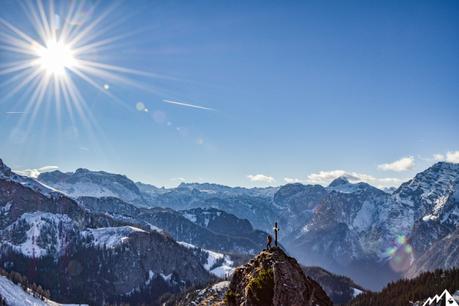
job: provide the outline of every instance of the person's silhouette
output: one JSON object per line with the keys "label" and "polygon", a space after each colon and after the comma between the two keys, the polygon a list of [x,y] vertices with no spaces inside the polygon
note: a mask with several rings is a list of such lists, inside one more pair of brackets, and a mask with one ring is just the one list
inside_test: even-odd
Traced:
{"label": "person's silhouette", "polygon": [[275,245],[277,248],[278,244],[278,233],[279,229],[278,224],[276,221],[273,229],[275,237]]}
{"label": "person's silhouette", "polygon": [[266,247],[268,251],[271,247],[272,237],[273,236],[269,235],[267,237],[267,243]]}

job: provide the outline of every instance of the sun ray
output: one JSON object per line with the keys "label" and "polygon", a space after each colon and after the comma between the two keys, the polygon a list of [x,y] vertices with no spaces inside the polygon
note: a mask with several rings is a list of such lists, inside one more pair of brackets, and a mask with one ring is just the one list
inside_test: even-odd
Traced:
{"label": "sun ray", "polygon": [[[72,1],[55,3],[51,0],[44,2],[40,0],[20,1],[24,14],[32,27],[20,27],[8,18],[0,18],[0,48],[6,56],[0,68],[1,83],[0,88],[7,92],[0,103],[10,99],[17,94],[24,105],[24,114],[18,121],[17,125],[25,135],[29,135],[37,119],[43,121],[43,126],[47,126],[51,111],[55,111],[58,128],[66,117],[69,124],[83,127],[94,143],[100,142],[95,138],[103,136],[103,131],[91,110],[91,104],[86,102],[84,93],[88,96],[87,90],[93,91],[93,89],[107,97],[107,101],[126,108],[130,105],[115,95],[116,91],[105,89],[104,84],[109,83],[114,88],[124,86],[163,95],[154,83],[146,85],[144,79],[177,80],[173,77],[117,65],[109,61],[109,55],[114,54],[114,48],[124,44],[134,32],[125,32],[115,31],[127,17],[126,13],[111,21],[110,16],[118,6],[119,2],[102,7],[101,3],[88,5],[88,1]],[[46,134],[45,130],[40,132]]]}

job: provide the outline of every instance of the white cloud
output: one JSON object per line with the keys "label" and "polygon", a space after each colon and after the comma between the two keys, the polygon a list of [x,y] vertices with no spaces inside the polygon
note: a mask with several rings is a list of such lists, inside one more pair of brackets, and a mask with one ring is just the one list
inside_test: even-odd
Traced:
{"label": "white cloud", "polygon": [[459,151],[456,151],[452,152],[447,152],[446,157],[446,161],[448,162],[455,163],[459,163]]}
{"label": "white cloud", "polygon": [[433,157],[434,160],[437,161],[443,161],[445,160],[445,156],[442,154],[434,154]]}
{"label": "white cloud", "polygon": [[404,157],[398,160],[391,163],[387,163],[378,165],[378,169],[385,171],[389,171],[387,170],[399,172],[410,170],[413,169],[414,165],[415,165],[414,158],[413,156],[407,156],[409,157]]}
{"label": "white cloud", "polygon": [[59,168],[56,166],[43,166],[45,167],[29,169],[19,170],[14,170],[14,172],[21,175],[28,176],[34,178],[36,178],[42,173],[53,171],[57,170]]}
{"label": "white cloud", "polygon": [[305,181],[297,178],[294,178],[284,177],[284,181],[289,184],[294,183],[302,183]]}
{"label": "white cloud", "polygon": [[401,184],[402,180],[398,178],[393,178],[389,177],[383,178],[377,178],[370,175],[361,173],[353,172],[349,172],[342,170],[333,170],[329,171],[321,171],[317,173],[313,173],[307,176],[307,183],[313,184],[328,185],[332,181],[337,178],[343,176],[347,178],[351,183],[364,182],[368,183],[375,186],[379,188],[397,186]]}
{"label": "white cloud", "polygon": [[275,182],[275,180],[273,177],[264,175],[262,174],[257,174],[255,175],[247,175],[247,177],[250,181],[254,182],[271,183]]}
{"label": "white cloud", "polygon": [[433,159],[436,161],[444,161],[452,163],[459,163],[459,150],[457,151],[449,151],[445,154],[435,154],[433,155]]}

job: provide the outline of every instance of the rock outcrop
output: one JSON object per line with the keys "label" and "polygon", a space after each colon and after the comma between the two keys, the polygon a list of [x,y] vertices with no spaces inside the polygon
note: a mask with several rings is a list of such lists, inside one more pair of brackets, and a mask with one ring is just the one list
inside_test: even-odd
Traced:
{"label": "rock outcrop", "polygon": [[262,252],[245,265],[236,269],[228,289],[225,296],[225,303],[230,306],[241,305],[247,306],[256,305],[271,305],[276,306],[280,305],[311,306],[327,306],[333,304],[322,288],[314,281],[304,274],[300,266],[294,258],[288,256],[279,248],[273,248],[270,250]]}

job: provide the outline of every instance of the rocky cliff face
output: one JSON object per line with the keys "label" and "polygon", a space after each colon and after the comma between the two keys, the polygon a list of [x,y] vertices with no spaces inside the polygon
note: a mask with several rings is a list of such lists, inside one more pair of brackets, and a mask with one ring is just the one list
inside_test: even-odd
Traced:
{"label": "rocky cliff face", "polygon": [[[276,247],[260,253],[246,264],[237,268],[230,281],[223,281],[209,285],[205,288],[192,291],[171,299],[164,304],[168,306],[179,306],[192,305],[207,306],[211,305],[216,306],[305,306],[332,306],[332,302],[319,284],[306,275],[295,259],[286,255],[281,249]],[[312,268],[315,274],[316,269]]]}
{"label": "rocky cliff face", "polygon": [[[344,178],[339,178],[325,188],[327,192],[310,203],[307,196],[300,196],[299,201],[312,209],[312,214],[301,227],[290,224],[288,228],[299,228],[284,239],[287,247],[306,264],[323,266],[336,272],[344,273],[374,289],[381,288],[384,283],[403,274],[410,268],[409,276],[413,276],[426,268],[452,268],[457,261],[456,252],[450,252],[447,262],[438,258],[439,252],[434,249],[449,249],[451,238],[446,238],[441,246],[435,243],[453,233],[459,226],[459,165],[455,164],[440,162],[418,174],[411,180],[403,184],[391,194],[382,191],[365,183],[352,184]],[[388,272],[386,276],[380,278],[379,282],[374,282],[366,276],[376,272]],[[305,188],[293,188],[288,197],[293,198],[293,191],[301,193]]]}
{"label": "rocky cliff face", "polygon": [[310,305],[327,306],[333,304],[322,288],[314,281],[305,275],[295,259],[286,255],[280,248],[273,248],[270,250],[262,252],[248,263],[236,269],[228,289],[225,296],[225,301],[229,306],[238,305],[244,305],[248,306],[253,305]]}

